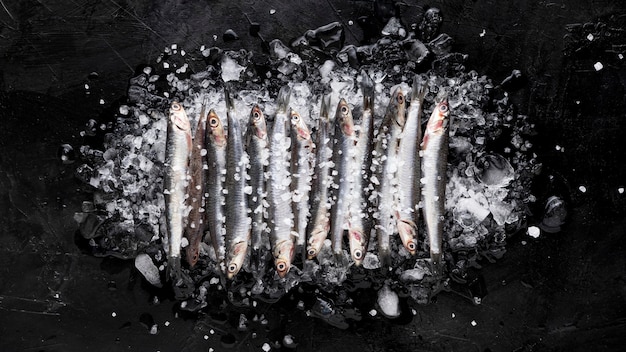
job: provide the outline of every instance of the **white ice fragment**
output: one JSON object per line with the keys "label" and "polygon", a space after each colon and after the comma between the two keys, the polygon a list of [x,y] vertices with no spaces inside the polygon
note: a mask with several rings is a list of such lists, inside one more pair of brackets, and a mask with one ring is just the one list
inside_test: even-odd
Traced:
{"label": "white ice fragment", "polygon": [[152,68],[148,66],[147,66],[143,68],[143,71],[146,75],[150,75],[152,71]]}
{"label": "white ice fragment", "polygon": [[454,319],[456,316],[454,312],[452,314],[451,312],[451,317]]}
{"label": "white ice fragment", "polygon": [[270,15],[272,15],[276,13],[276,10],[274,9],[270,9],[269,12]]}
{"label": "white ice fragment", "polygon": [[380,308],[382,313],[386,316],[390,318],[395,318],[400,315],[399,300],[398,296],[388,285],[384,285],[378,292],[378,296],[377,303]]}
{"label": "white ice fragment", "polygon": [[220,278],[214,277],[210,279],[209,283],[210,285],[214,285],[219,284],[220,280],[218,279]]}
{"label": "white ice fragment", "polygon": [[128,115],[129,111],[129,107],[126,105],[120,105],[119,109],[119,113],[122,115]]}
{"label": "white ice fragment", "polygon": [[156,287],[163,287],[160,278],[159,271],[152,259],[148,254],[142,253],[135,258],[135,266],[140,273],[144,276],[149,283]]}
{"label": "white ice fragment", "polygon": [[486,35],[486,31],[484,28],[480,34],[479,32],[479,37],[484,37]]}
{"label": "white ice fragment", "polygon": [[603,64],[600,62],[596,62],[594,65],[595,70],[598,71],[602,70],[603,68]]}
{"label": "white ice fragment", "polygon": [[170,322],[169,321],[165,321],[164,324],[166,327],[170,325]]}
{"label": "white ice fragment", "polygon": [[184,248],[188,246],[189,245],[189,241],[188,241],[187,237],[183,237],[181,240],[181,247]]}
{"label": "white ice fragment", "polygon": [[377,311],[374,309],[373,309],[369,311],[369,315],[373,317],[377,315]]}
{"label": "white ice fragment", "polygon": [[348,23],[349,26],[351,26],[355,23],[351,20],[349,20]]}
{"label": "white ice fragment", "polygon": [[584,185],[580,185],[582,186],[578,186],[580,187],[578,188],[580,192],[585,193],[587,190],[585,186]]}
{"label": "white ice fragment", "polygon": [[100,105],[104,105],[105,103],[104,99],[100,99],[99,101]]}
{"label": "white ice fragment", "polygon": [[619,189],[618,187],[618,192],[621,194],[623,194],[625,189],[623,188],[625,187],[620,187]]}
{"label": "white ice fragment", "polygon": [[[365,257],[362,264],[365,269],[371,270],[376,269],[380,267],[380,262],[378,256],[372,253],[368,252]],[[328,244],[330,247],[330,240],[328,240],[329,244]]]}
{"label": "white ice fragment", "polygon": [[116,312],[112,312],[111,315],[112,317],[116,317],[117,316]]}
{"label": "white ice fragment", "polygon": [[621,61],[624,57],[622,53],[621,52],[619,55],[618,53],[618,57]]}
{"label": "white ice fragment", "polygon": [[153,324],[149,332],[152,335],[156,335],[158,332],[158,326],[157,324]]}
{"label": "white ice fragment", "polygon": [[84,86],[86,90],[90,90],[88,89],[90,88],[88,84],[85,84]]}
{"label": "white ice fragment", "polygon": [[592,33],[589,33],[586,38],[590,41],[593,41],[594,37]]}
{"label": "white ice fragment", "polygon": [[225,55],[222,60],[221,64],[222,74],[222,78],[224,82],[233,81],[238,81],[240,77],[241,72],[246,68],[240,65],[233,59]]}
{"label": "white ice fragment", "polygon": [[209,338],[209,336],[207,335],[205,335],[203,336],[205,340],[208,340]]}
{"label": "white ice fragment", "polygon": [[530,237],[537,238],[540,236],[540,230],[538,227],[534,226],[529,226],[527,230],[527,233]]}
{"label": "white ice fragment", "polygon": [[460,198],[457,202],[455,209],[460,212],[466,211],[474,216],[476,220],[476,223],[481,223],[489,214],[491,210],[487,209],[479,203],[473,198]]}
{"label": "white ice fragment", "polygon": [[163,64],[163,68],[168,69],[170,65],[169,64],[169,63],[164,61]]}
{"label": "white ice fragment", "polygon": [[474,320],[472,320],[470,324],[473,326],[476,326],[477,324],[478,323]]}

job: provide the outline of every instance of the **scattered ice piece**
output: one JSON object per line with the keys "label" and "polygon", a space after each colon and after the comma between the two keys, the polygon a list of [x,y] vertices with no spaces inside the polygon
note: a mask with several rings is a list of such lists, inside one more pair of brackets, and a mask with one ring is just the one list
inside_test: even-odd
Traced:
{"label": "scattered ice piece", "polygon": [[528,226],[527,234],[532,237],[534,238],[538,238],[540,235],[540,230],[538,227],[534,226],[530,226],[529,228]]}
{"label": "scattered ice piece", "polygon": [[270,15],[272,15],[276,13],[276,10],[274,9],[270,9],[269,12]]}
{"label": "scattered ice piece", "polygon": [[456,316],[454,312],[452,314],[451,312],[451,317],[454,319]]}
{"label": "scattered ice piece", "polygon": [[479,35],[480,37],[484,37],[486,35],[486,31],[484,28],[481,33]]}
{"label": "scattered ice piece", "polygon": [[270,351],[271,349],[270,345],[267,342],[262,345],[262,350],[266,352]]}
{"label": "scattered ice piece", "polygon": [[355,23],[351,20],[349,20],[348,23],[349,26],[351,26]]}
{"label": "scattered ice piece", "polygon": [[112,312],[111,316],[114,317],[118,316],[117,315],[116,312]]}
{"label": "scattered ice piece", "polygon": [[528,243],[525,241],[521,241],[522,246],[523,245],[526,245]]}
{"label": "scattered ice piece", "polygon": [[618,192],[621,194],[623,194],[625,189],[623,188],[625,187],[620,187],[619,189],[618,187]]}
{"label": "scattered ice piece", "polygon": [[380,308],[382,313],[386,316],[390,318],[396,318],[400,315],[399,300],[398,296],[388,285],[384,285],[378,292],[378,296],[377,303]]}
{"label": "scattered ice piece", "polygon": [[163,64],[163,68],[168,69],[170,65],[169,64],[169,63],[164,61]]}
{"label": "scattered ice piece", "polygon": [[212,335],[216,333],[215,332],[214,329],[210,329],[209,333]]}
{"label": "scattered ice piece", "polygon": [[152,325],[149,331],[150,334],[152,335],[156,335],[158,332],[158,326],[159,325],[155,324],[153,325]]}
{"label": "scattered ice piece", "polygon": [[578,188],[580,192],[585,193],[587,190],[585,186],[584,185],[580,185],[582,186],[578,186],[580,187]]}
{"label": "scattered ice piece", "polygon": [[596,62],[594,65],[595,70],[598,71],[602,70],[603,68],[603,64],[600,62]]}
{"label": "scattered ice piece", "polygon": [[559,151],[561,150],[561,146],[557,145],[556,144],[555,148],[558,152]]}
{"label": "scattered ice piece", "polygon": [[99,101],[100,105],[104,105],[105,103],[104,99],[100,99]]}
{"label": "scattered ice piece", "polygon": [[369,311],[369,315],[373,317],[377,315],[377,311],[374,309],[373,309]]}
{"label": "scattered ice piece", "polygon": [[169,321],[165,321],[164,324],[166,327],[170,325],[170,322]]}
{"label": "scattered ice piece", "polygon": [[288,334],[284,336],[283,341],[283,346],[291,348],[295,347],[293,336],[289,334]]}
{"label": "scattered ice piece", "polygon": [[205,335],[203,336],[205,340],[208,340],[209,338],[209,336],[207,335]]}
{"label": "scattered ice piece", "polygon": [[380,262],[378,256],[372,253],[368,252],[365,257],[362,264],[364,268],[369,270],[376,269],[380,267]]}
{"label": "scattered ice piece", "polygon": [[210,285],[214,285],[219,284],[220,280],[218,279],[220,278],[214,277],[210,279],[209,283]]}
{"label": "scattered ice piece", "polygon": [[90,90],[88,89],[90,88],[88,84],[85,84],[84,86],[86,90]]}
{"label": "scattered ice piece", "polygon": [[411,310],[413,316],[417,315],[417,311],[413,308]]}
{"label": "scattered ice piece", "polygon": [[129,111],[129,107],[126,105],[120,105],[119,109],[119,113],[123,115],[128,115]]}
{"label": "scattered ice piece", "polygon": [[238,81],[240,77],[241,72],[246,68],[238,64],[235,60],[231,58],[224,54],[221,64],[222,74],[222,78],[224,82],[233,81]]}
{"label": "scattered ice piece", "polygon": [[478,323],[474,320],[472,320],[470,324],[473,326],[476,326],[477,324]]}
{"label": "scattered ice piece", "polygon": [[621,52],[619,55],[618,53],[618,57],[620,60],[624,58],[623,54]]}
{"label": "scattered ice piece", "polygon": [[589,33],[586,38],[590,41],[593,41],[594,37],[592,33]]}
{"label": "scattered ice piece", "polygon": [[149,283],[156,287],[163,287],[160,279],[159,270],[154,263],[151,257],[148,254],[142,253],[135,258],[135,266],[140,273],[144,276]]}

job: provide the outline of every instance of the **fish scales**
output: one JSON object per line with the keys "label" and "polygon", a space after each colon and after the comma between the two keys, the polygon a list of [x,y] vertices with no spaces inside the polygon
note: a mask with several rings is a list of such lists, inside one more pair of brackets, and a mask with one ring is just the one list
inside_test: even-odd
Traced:
{"label": "fish scales", "polygon": [[434,275],[441,275],[442,265],[442,246],[445,205],[446,174],[449,143],[449,109],[447,95],[444,91],[436,99],[437,103],[428,121],[421,147],[423,157],[422,164],[423,188],[422,192],[423,200],[423,210],[430,246],[430,257]]}
{"label": "fish scales", "polygon": [[426,88],[425,82],[416,74],[413,83],[410,104],[407,113],[407,118],[403,130],[398,153],[399,164],[398,173],[398,209],[396,213],[397,231],[406,250],[413,255],[417,249],[417,228],[419,217],[419,204],[421,196],[421,162],[419,154],[421,139],[421,114]]}
{"label": "fish scales", "polygon": [[226,276],[231,279],[240,271],[245,259],[250,238],[250,218],[248,217],[246,187],[247,157],[244,152],[243,135],[241,125],[234,106],[234,102],[228,91],[225,91],[225,95],[227,107],[227,118],[228,142],[226,146],[227,165],[226,180],[226,188],[228,190],[226,198]]}
{"label": "fish scales", "polygon": [[330,190],[333,183],[333,179],[330,172],[332,163],[333,151],[333,140],[330,134],[331,130],[331,126],[329,118],[330,100],[330,95],[325,95],[322,100],[318,124],[315,155],[316,159],[314,167],[314,172],[312,182],[311,213],[311,221],[308,226],[307,253],[308,260],[315,258],[320,251],[324,242],[327,238],[330,227]]}
{"label": "fish scales", "polygon": [[164,179],[164,196],[165,200],[167,229],[169,242],[168,261],[168,276],[176,281],[180,278],[181,262],[181,246],[184,229],[187,206],[185,200],[188,182],[187,178],[189,161],[192,142],[190,123],[187,115],[182,105],[177,102],[173,102],[170,107],[168,118],[165,161],[166,169]]}
{"label": "fish scales", "polygon": [[291,206],[292,198],[290,185],[291,181],[290,166],[290,154],[291,150],[290,129],[291,125],[287,113],[287,107],[289,103],[290,87],[284,87],[279,91],[278,102],[278,107],[270,135],[269,176],[269,183],[268,196],[270,207],[271,225],[270,238],[276,270],[280,277],[286,276],[290,268],[294,253],[293,224],[293,214]]}

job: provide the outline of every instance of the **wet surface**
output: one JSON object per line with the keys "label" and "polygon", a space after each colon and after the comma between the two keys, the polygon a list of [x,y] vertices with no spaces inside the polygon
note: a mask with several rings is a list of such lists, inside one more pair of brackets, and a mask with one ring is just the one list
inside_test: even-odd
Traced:
{"label": "wet surface", "polygon": [[[85,185],[75,179],[71,151],[58,149],[64,144],[79,146],[90,117],[99,121],[111,115],[114,103],[125,95],[128,81],[138,65],[152,62],[165,47],[173,43],[192,51],[203,45],[263,52],[263,40],[250,34],[250,22],[259,24],[259,33],[266,42],[278,37],[286,44],[308,30],[337,20],[346,26],[345,42],[352,45],[368,39],[372,27],[382,30],[390,8],[365,1],[330,1],[317,4],[285,4],[279,1],[205,4],[169,1],[157,5],[147,2],[133,5],[114,0],[106,2],[59,2],[54,6],[34,1],[3,2],[0,56],[0,115],[2,122],[0,139],[0,247],[0,350],[56,351],[129,349],[134,350],[261,350],[265,343],[274,351],[289,333],[301,351],[388,350],[476,351],[621,350],[626,319],[625,228],[626,195],[618,190],[626,185],[620,138],[625,125],[624,63],[626,14],[619,0],[574,5],[567,2],[540,2],[450,1],[439,5],[444,18],[440,29],[454,38],[454,51],[470,54],[465,66],[502,83],[518,110],[534,119],[538,134],[532,142],[545,169],[535,185],[538,200],[558,195],[568,206],[566,222],[557,233],[542,233],[537,239],[523,234],[508,239],[506,255],[494,264],[482,259],[480,273],[469,272],[466,282],[438,295],[432,304],[416,305],[400,294],[401,316],[394,320],[370,312],[376,301],[375,292],[357,291],[353,304],[361,313],[343,312],[346,321],[329,321],[323,302],[317,301],[314,287],[302,287],[273,304],[258,301],[256,307],[234,307],[219,292],[200,315],[186,314],[168,292],[155,291],[140,278],[130,259],[98,258],[81,253],[73,241],[77,228],[73,213],[81,211]],[[417,6],[397,5],[405,24],[418,23]],[[538,205],[529,221],[538,225],[543,219],[543,203]],[[480,305],[472,303],[475,296],[483,296]],[[323,318],[306,315],[319,311]],[[520,69],[522,78],[511,73]]]}

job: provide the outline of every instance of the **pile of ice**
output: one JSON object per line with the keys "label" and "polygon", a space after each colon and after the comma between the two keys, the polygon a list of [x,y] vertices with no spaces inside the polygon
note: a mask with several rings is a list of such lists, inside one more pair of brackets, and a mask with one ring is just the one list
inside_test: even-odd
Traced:
{"label": "pile of ice", "polygon": [[[247,113],[254,104],[259,104],[271,121],[276,108],[274,99],[281,86],[292,86],[291,107],[300,113],[310,127],[317,126],[321,95],[331,93],[334,105],[343,96],[354,109],[356,116],[360,116],[362,94],[359,88],[360,70],[365,71],[375,82],[377,127],[383,117],[392,90],[399,85],[407,88],[416,72],[427,78],[428,90],[424,105],[424,121],[430,114],[438,90],[448,89],[452,114],[444,244],[448,266],[464,271],[484,258],[492,261],[504,255],[506,238],[523,227],[528,203],[534,201],[529,188],[537,165],[528,137],[534,133],[533,126],[525,116],[515,114],[508,102],[506,93],[496,88],[490,79],[464,68],[465,55],[452,52],[452,38],[435,28],[419,25],[417,33],[408,31],[393,17],[376,44],[360,46],[343,46],[343,27],[336,23],[308,32],[289,46],[276,39],[269,44],[269,57],[242,50],[237,52],[205,47],[182,49],[175,45],[166,48],[156,61],[130,80],[127,103],[120,106],[102,146],[81,146],[82,163],[77,169],[77,176],[92,187],[94,209],[76,217],[82,220],[90,215],[98,217],[91,229],[84,231],[94,254],[136,257],[152,283],[159,282],[155,268],[162,277],[165,270],[163,172],[166,132],[166,112],[170,102],[175,99],[181,102],[195,126],[203,102],[225,118],[224,85],[233,93],[242,120],[247,120]],[[270,267],[263,278],[253,280],[248,286],[254,293],[277,297],[301,282],[311,282],[329,291],[343,283],[352,273],[333,266],[329,249],[319,254],[318,261],[297,264],[284,282],[280,282]],[[415,257],[411,257],[397,241],[393,241],[393,270],[387,272],[386,279],[415,288],[415,299],[420,302],[438,288],[438,282],[433,282],[426,260],[428,253],[423,224],[420,224],[419,241],[423,244]],[[210,263],[188,272],[191,282],[216,273]],[[374,253],[367,253],[363,267],[369,271],[383,270]],[[239,277],[248,278],[250,269],[245,267]],[[198,296],[192,285],[188,295]],[[154,266],[148,264],[146,254],[153,260]]]}

